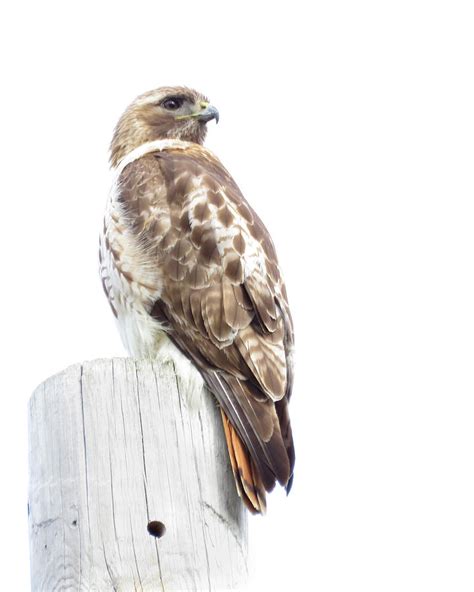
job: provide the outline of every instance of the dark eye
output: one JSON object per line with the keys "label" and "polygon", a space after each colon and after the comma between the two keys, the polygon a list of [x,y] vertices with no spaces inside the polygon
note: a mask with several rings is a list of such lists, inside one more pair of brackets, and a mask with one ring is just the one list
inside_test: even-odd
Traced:
{"label": "dark eye", "polygon": [[176,110],[180,108],[183,104],[184,103],[184,99],[180,97],[172,97],[165,99],[161,104],[165,109],[172,110]]}

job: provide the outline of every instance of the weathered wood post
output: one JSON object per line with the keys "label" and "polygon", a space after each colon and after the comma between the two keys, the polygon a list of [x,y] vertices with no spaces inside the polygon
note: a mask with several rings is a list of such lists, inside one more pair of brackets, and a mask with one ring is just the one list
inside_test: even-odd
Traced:
{"label": "weathered wood post", "polygon": [[30,468],[29,515],[32,591],[51,592],[56,590],[101,591],[212,591],[237,589],[246,580],[247,526],[245,510],[235,491],[218,408],[209,393],[202,391],[203,405],[193,405],[184,385],[177,379],[172,362],[161,364],[129,359],[96,360],[76,365],[47,380],[35,390],[29,405]]}

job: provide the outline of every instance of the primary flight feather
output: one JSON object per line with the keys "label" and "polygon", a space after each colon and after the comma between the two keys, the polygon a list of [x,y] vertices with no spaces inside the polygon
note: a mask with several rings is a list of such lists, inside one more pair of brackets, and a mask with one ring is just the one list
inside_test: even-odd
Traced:
{"label": "primary flight feather", "polygon": [[111,145],[111,163],[114,173],[114,181],[107,207],[100,242],[100,270],[102,282],[125,345],[132,356],[156,358],[163,347],[175,347],[193,363],[220,405],[227,445],[238,491],[249,510],[257,513],[266,510],[265,491],[271,491],[277,481],[289,491],[293,479],[294,449],[288,410],[292,387],[293,328],[285,289],[271,237],[263,224],[244,198],[234,180],[215,155],[203,147],[207,122],[218,119],[218,112],[202,94],[184,87],[163,87],[139,96],[126,110],[116,126]]}

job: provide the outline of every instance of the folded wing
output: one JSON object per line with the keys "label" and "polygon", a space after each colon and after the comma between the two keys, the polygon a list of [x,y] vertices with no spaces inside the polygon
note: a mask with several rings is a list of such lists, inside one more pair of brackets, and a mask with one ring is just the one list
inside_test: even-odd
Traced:
{"label": "folded wing", "polygon": [[259,512],[265,509],[265,490],[270,491],[277,481],[289,490],[293,474],[294,452],[288,408],[292,385],[293,328],[284,285],[271,239],[263,224],[249,206],[227,171],[211,153],[197,145],[184,150],[170,149],[150,154],[128,165],[123,171],[120,184],[120,199],[147,265],[158,267],[162,284],[161,297],[150,305],[150,314],[164,325],[170,337],[181,351],[193,361],[221,406],[227,443],[239,492],[250,509]]}

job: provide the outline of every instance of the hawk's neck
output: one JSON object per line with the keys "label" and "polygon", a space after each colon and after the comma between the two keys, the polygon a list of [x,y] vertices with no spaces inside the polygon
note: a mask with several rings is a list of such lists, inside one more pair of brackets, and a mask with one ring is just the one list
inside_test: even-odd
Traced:
{"label": "hawk's neck", "polygon": [[120,175],[126,166],[145,155],[149,153],[170,149],[184,150],[197,144],[191,142],[174,139],[161,139],[144,143],[134,149],[122,158],[114,168],[113,171],[116,175]]}

